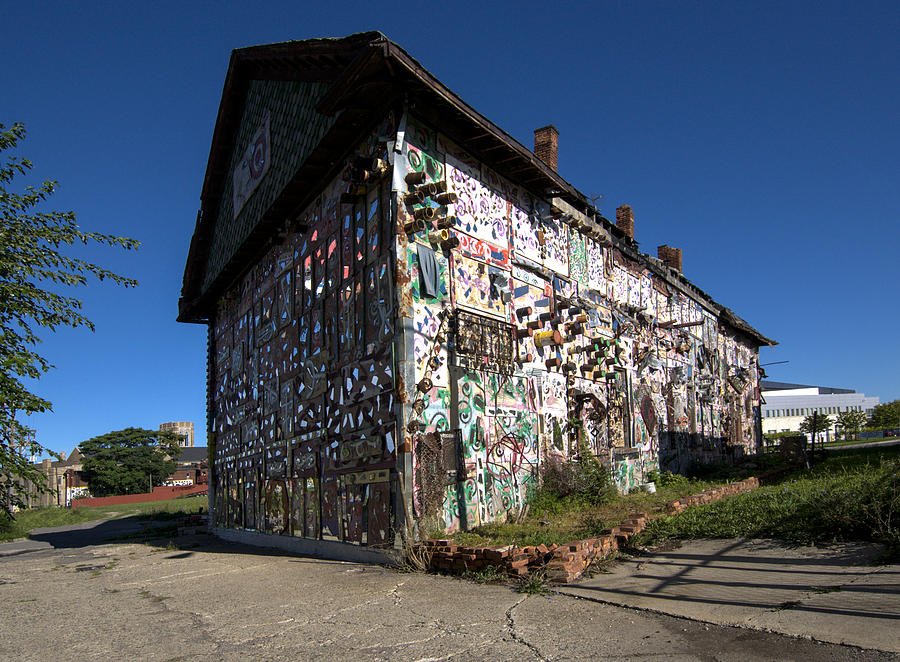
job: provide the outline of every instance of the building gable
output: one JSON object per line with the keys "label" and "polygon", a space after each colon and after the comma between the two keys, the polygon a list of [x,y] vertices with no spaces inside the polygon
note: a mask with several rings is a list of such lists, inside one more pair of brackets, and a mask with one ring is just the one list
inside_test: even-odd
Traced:
{"label": "building gable", "polygon": [[[334,122],[334,117],[320,113],[315,109],[329,88],[324,82],[253,80],[249,84],[241,120],[219,202],[217,219],[204,272],[202,291],[206,291],[221,273],[224,267],[258,224],[294,174],[298,170]],[[235,188],[241,186],[239,172],[248,168],[244,162],[250,149],[254,147],[250,141],[268,125],[267,161],[264,175],[235,214],[236,195]]]}

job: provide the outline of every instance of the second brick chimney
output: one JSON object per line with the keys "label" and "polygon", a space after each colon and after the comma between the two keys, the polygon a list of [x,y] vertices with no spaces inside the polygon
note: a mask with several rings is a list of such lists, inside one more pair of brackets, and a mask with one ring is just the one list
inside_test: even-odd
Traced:
{"label": "second brick chimney", "polygon": [[628,205],[622,205],[616,209],[616,225],[621,230],[630,238],[634,240],[634,214],[632,208]]}
{"label": "second brick chimney", "polygon": [[667,246],[669,245],[658,246],[658,258],[669,267],[682,273],[682,250],[678,248]]}
{"label": "second brick chimney", "polygon": [[552,124],[547,126],[534,130],[534,152],[537,157],[555,171],[557,171],[558,163],[558,142],[559,132]]}

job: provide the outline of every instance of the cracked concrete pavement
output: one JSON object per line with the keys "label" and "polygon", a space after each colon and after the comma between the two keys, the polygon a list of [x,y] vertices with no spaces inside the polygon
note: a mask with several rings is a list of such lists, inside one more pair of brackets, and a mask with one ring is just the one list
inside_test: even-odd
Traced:
{"label": "cracked concrete pavement", "polygon": [[170,549],[141,544],[108,544],[37,551],[0,560],[0,659],[30,661],[117,658],[154,661],[197,660],[588,660],[889,660],[889,654],[736,628],[724,627],[606,605],[562,595],[523,595],[501,585],[480,585],[450,577],[404,573],[379,567],[290,556],[261,549],[223,543],[204,535],[180,539],[180,548]]}

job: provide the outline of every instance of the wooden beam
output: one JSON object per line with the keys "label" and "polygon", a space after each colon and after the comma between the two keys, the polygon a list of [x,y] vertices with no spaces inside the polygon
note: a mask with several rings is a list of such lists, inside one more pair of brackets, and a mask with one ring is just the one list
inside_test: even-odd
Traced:
{"label": "wooden beam", "polygon": [[702,320],[697,321],[675,324],[673,319],[669,321],[658,324],[658,328],[669,329],[681,328],[697,326],[701,325],[705,322]]}

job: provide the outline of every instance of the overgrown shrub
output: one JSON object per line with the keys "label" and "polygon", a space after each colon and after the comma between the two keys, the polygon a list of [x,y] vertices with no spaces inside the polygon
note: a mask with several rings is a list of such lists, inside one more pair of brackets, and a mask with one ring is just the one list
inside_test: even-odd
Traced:
{"label": "overgrown shrub", "polygon": [[547,456],[540,466],[540,490],[551,493],[558,497],[566,497],[578,491],[577,487],[576,464],[556,456]]}
{"label": "overgrown shrub", "polygon": [[540,485],[530,497],[531,511],[555,514],[562,505],[558,503],[561,499],[570,502],[574,500],[594,505],[606,502],[617,494],[608,469],[592,454],[585,449],[576,458],[569,460],[553,456],[547,457],[541,466]]}
{"label": "overgrown shrub", "polygon": [[661,472],[655,470],[648,473],[648,481],[655,483],[657,487],[661,488],[670,487],[679,487],[691,485],[691,480],[685,476],[680,474],[676,474],[669,471]]}
{"label": "overgrown shrub", "polygon": [[24,533],[16,520],[4,510],[0,509],[0,541],[7,540],[11,540],[24,535]]}

